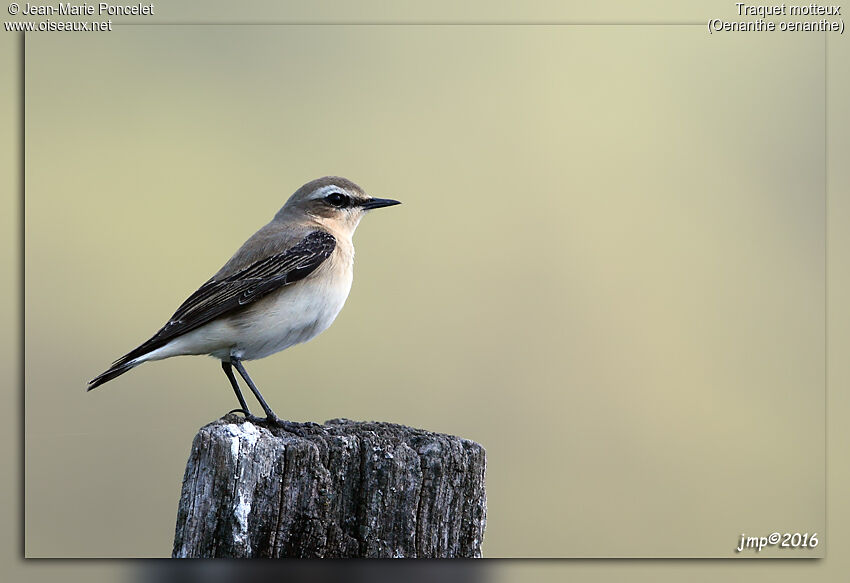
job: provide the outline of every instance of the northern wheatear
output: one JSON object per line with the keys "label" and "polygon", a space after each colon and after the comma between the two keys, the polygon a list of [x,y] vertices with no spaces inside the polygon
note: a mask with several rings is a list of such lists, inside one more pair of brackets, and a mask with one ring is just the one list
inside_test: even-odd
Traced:
{"label": "northern wheatear", "polygon": [[210,355],[219,359],[246,417],[252,420],[260,420],[251,414],[232,370],[234,366],[257,399],[271,423],[279,420],[248,375],[241,361],[262,358],[311,339],[326,329],[340,312],[352,285],[354,252],[352,235],[367,210],[399,204],[396,200],[371,197],[353,182],[341,177],[324,177],[305,184],[294,193],[271,221],[249,238],[220,270],[185,301],[163,327],[150,339],[113,363],[112,367],[89,382],[88,391],[145,362],[183,355]]}

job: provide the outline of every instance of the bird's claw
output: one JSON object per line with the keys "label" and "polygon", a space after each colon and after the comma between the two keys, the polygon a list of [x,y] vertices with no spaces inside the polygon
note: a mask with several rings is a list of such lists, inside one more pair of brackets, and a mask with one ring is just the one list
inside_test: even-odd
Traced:
{"label": "bird's claw", "polygon": [[259,417],[252,414],[245,415],[245,420],[254,424],[268,424],[268,418],[263,417]]}
{"label": "bird's claw", "polygon": [[263,417],[256,416],[241,408],[237,408],[228,412],[228,414],[239,413],[244,416],[245,421],[255,424],[261,425],[278,427],[283,429],[288,432],[302,436],[306,435],[303,425],[312,426],[319,426],[313,423],[302,424],[281,419],[273,413]]}
{"label": "bird's claw", "polygon": [[251,412],[241,408],[237,408],[228,412],[227,415],[238,413],[244,416],[245,421],[250,422],[256,424],[267,424],[271,422],[269,418],[259,417],[250,413]]}

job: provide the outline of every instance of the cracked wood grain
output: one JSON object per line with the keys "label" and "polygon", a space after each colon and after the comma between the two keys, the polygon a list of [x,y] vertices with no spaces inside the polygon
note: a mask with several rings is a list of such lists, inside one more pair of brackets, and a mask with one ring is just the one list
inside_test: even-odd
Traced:
{"label": "cracked wood grain", "polygon": [[462,438],[387,423],[332,420],[323,425],[293,423],[284,428],[249,423],[237,415],[229,415],[202,428],[195,437],[183,480],[173,551],[173,557],[480,557],[486,514],[485,477],[485,451],[479,444]]}

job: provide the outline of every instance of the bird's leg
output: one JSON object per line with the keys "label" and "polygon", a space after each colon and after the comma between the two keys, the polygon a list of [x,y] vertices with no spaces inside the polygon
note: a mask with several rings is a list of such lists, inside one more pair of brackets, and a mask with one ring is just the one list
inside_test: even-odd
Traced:
{"label": "bird's leg", "polygon": [[232,366],[230,362],[222,361],[221,364],[223,370],[230,382],[240,404],[241,408],[232,410],[229,413],[240,411],[245,415],[246,419],[254,416],[251,414],[234,374],[233,375]]}
{"label": "bird's leg", "polygon": [[267,404],[259,391],[247,373],[247,372],[239,359],[231,356],[231,361],[233,365],[247,384],[260,404],[266,414],[268,423],[281,424],[281,421]]}

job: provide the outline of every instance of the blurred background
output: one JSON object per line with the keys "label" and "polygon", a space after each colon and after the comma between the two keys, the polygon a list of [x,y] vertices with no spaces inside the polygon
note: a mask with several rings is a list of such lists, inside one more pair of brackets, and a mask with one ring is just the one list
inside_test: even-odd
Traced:
{"label": "blurred background", "polygon": [[821,35],[719,36],[691,27],[453,26],[134,27],[101,35],[32,35],[27,39],[26,345],[25,552],[28,557],[156,557],[169,555],[182,472],[196,428],[234,407],[232,394],[215,361],[197,356],[146,365],[86,396],[85,382],[144,339],[305,181],[324,174],[344,174],[377,196],[393,196],[406,204],[365,218],[355,238],[358,252],[354,289],[334,327],[312,342],[248,366],[277,412],[291,419],[320,421],[339,416],[397,422],[472,438],[487,447],[489,512],[484,551],[489,557],[731,557],[740,535],[786,530],[821,532],[825,526],[824,394],[825,320],[824,40]]}

